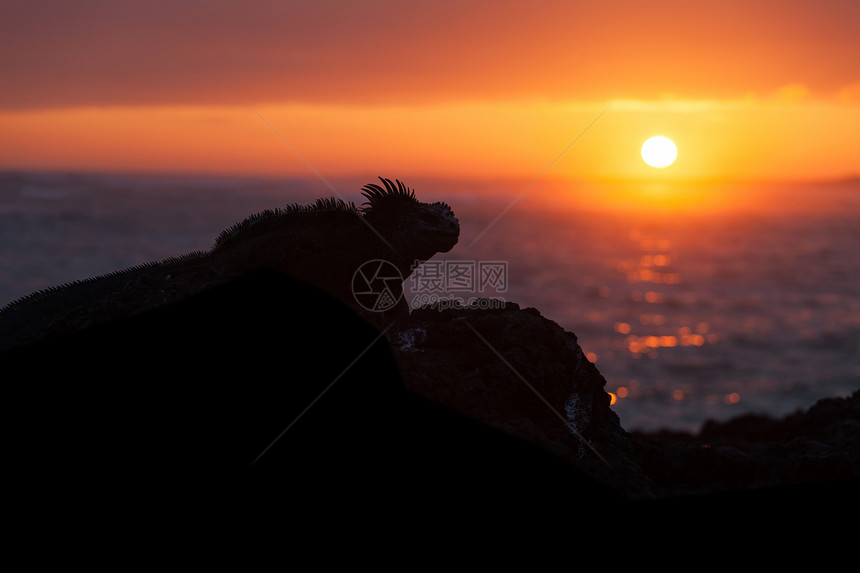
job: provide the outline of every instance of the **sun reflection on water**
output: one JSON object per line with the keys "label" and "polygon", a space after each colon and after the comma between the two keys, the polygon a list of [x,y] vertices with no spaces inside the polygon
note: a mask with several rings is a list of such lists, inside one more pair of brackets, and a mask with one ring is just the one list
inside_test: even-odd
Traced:
{"label": "sun reflection on water", "polygon": [[[677,253],[671,240],[634,229],[629,234],[629,238],[634,244],[634,254],[615,263],[613,268],[620,273],[630,289],[629,300],[655,308],[614,322],[613,330],[619,338],[619,346],[624,349],[635,359],[659,360],[664,352],[671,350],[688,354],[706,345],[715,345],[721,340],[710,321],[688,315],[680,316],[660,309],[692,287],[684,284]],[[636,399],[646,395],[665,395],[667,401],[680,405],[702,391],[691,384],[671,385],[662,380],[647,380],[632,379],[619,383],[609,392],[612,405],[624,399]],[[736,392],[714,394],[707,392],[706,401],[733,405],[740,402],[740,394]]]}

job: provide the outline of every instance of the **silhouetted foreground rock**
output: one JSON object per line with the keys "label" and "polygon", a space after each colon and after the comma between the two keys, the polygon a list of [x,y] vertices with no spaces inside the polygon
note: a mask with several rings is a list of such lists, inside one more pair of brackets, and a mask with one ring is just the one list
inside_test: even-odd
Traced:
{"label": "silhouetted foreground rock", "polygon": [[670,432],[643,433],[634,435],[640,444],[640,465],[654,482],[656,493],[662,497],[730,492],[776,494],[782,492],[805,496],[810,500],[830,500],[841,504],[858,500],[857,480],[860,476],[860,389],[850,397],[822,399],[807,410],[778,419],[760,415],[744,415],[725,422],[708,421],[697,434]]}
{"label": "silhouetted foreground rock", "polygon": [[856,500],[855,482],[860,476],[860,419],[857,392],[849,399],[825,399],[806,411],[779,421],[753,415],[721,424],[708,422],[698,436],[671,432],[653,435],[627,434],[609,405],[604,379],[585,357],[574,335],[531,308],[523,309],[509,302],[504,309],[486,310],[424,308],[414,312],[392,341],[406,386],[417,393],[545,449],[610,488],[614,495],[630,502],[612,507],[646,515],[668,511],[729,511],[744,508],[771,509],[772,505]]}
{"label": "silhouetted foreground rock", "polygon": [[805,483],[857,478],[857,400],[827,401],[788,421],[743,420],[706,427],[701,436],[632,436],[622,429],[604,390],[604,379],[582,353],[574,336],[535,311],[510,304],[500,310],[420,309],[382,333],[333,297],[292,278],[261,270],[164,308],[1,354],[4,377],[6,484],[21,521],[67,525],[65,533],[106,536],[154,522],[158,528],[203,527],[239,514],[248,523],[264,518],[293,521],[375,517],[399,524],[430,519],[545,523],[543,515],[594,529],[598,519],[615,520],[627,510],[649,517],[671,508],[723,507],[721,494]]}
{"label": "silhouetted foreground rock", "polygon": [[462,308],[439,310],[430,307],[413,311],[408,321],[400,321],[392,345],[406,385],[410,390],[486,424],[534,444],[573,465],[619,494],[628,497],[650,497],[652,487],[635,462],[635,444],[621,427],[617,416],[609,407],[610,399],[604,388],[605,380],[583,353],[574,334],[545,318],[534,308],[520,309],[516,303],[507,303],[504,308],[484,310]]}
{"label": "silhouetted foreground rock", "polygon": [[259,271],[170,306],[0,355],[4,372],[9,444],[6,455],[18,502],[32,518],[87,515],[112,528],[154,519],[169,527],[176,512],[192,514],[199,527],[201,516],[234,511],[330,519],[331,513],[394,512],[419,516],[422,511],[455,511],[462,516],[482,515],[490,508],[511,515],[588,502],[605,494],[607,489],[557,456],[406,390],[385,337],[336,299],[301,282],[273,272]]}

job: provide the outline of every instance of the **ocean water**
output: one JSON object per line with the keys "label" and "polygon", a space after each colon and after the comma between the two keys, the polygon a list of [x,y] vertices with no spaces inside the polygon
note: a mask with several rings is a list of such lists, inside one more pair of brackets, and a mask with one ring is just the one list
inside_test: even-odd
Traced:
{"label": "ocean water", "polygon": [[[420,268],[405,284],[409,302],[445,299],[517,302],[522,307],[531,307],[576,334],[583,349],[604,375],[622,425],[629,430],[679,429],[696,431],[706,419],[723,420],[748,412],[780,416],[806,408],[822,397],[847,396],[860,385],[860,181],[786,186],[755,186],[707,190],[739,201],[757,195],[757,207],[646,210],[596,209],[603,196],[614,196],[613,183],[585,186],[523,182],[407,180],[422,201],[448,201],[461,221],[461,237],[457,247]],[[264,209],[340,194],[360,204],[359,186],[374,179],[369,177],[338,180],[160,176],[42,173],[0,173],[0,306],[36,290],[154,260],[210,247],[219,232],[246,216]]]}

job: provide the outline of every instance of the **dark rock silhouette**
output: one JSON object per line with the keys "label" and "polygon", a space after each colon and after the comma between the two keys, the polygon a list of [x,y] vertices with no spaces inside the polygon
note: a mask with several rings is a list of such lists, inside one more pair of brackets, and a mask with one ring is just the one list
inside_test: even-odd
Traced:
{"label": "dark rock silhouette", "polygon": [[534,308],[520,309],[516,303],[508,303],[501,309],[450,308],[442,310],[432,307],[414,310],[409,319],[398,322],[392,346],[407,387],[419,394],[511,435],[517,436],[557,456],[628,498],[649,498],[652,486],[636,464],[634,443],[620,425],[618,417],[610,408],[604,379],[582,351],[575,335],[543,316]]}
{"label": "dark rock silhouette", "polygon": [[79,534],[107,539],[156,522],[161,531],[193,526],[195,531],[263,520],[328,523],[332,515],[373,516],[427,528],[429,517],[473,523],[555,524],[598,532],[622,516],[639,524],[670,515],[709,520],[738,511],[843,503],[854,495],[857,475],[857,398],[826,401],[785,421],[742,420],[706,426],[701,435],[642,436],[625,433],[608,404],[599,371],[581,355],[575,336],[533,310],[510,304],[498,310],[421,310],[382,333],[330,294],[274,271],[259,270],[162,308],[0,354],[0,365],[7,374],[3,402],[7,420],[6,474],[18,523],[40,526],[47,517],[67,535]]}
{"label": "dark rock silhouette", "polygon": [[745,499],[758,495],[763,499],[797,500],[801,497],[840,505],[858,501],[857,481],[860,477],[860,389],[849,397],[822,399],[806,410],[778,419],[763,415],[748,414],[723,422],[707,421],[698,433],[668,432],[634,433],[640,452],[640,466],[653,480],[656,495],[663,498],[715,495],[723,500],[726,493],[734,493]]}
{"label": "dark rock silhouette", "polygon": [[510,302],[504,308],[491,310],[424,308],[414,312],[408,321],[401,321],[392,346],[408,389],[544,449],[608,487],[623,504],[610,504],[619,515],[651,516],[669,511],[695,517],[702,511],[722,515],[739,510],[783,510],[802,502],[819,510],[857,500],[857,483],[860,473],[860,390],[849,398],[823,399],[806,411],[781,419],[747,415],[725,423],[707,422],[697,435],[675,432],[648,434],[626,432],[610,407],[603,377],[584,355],[575,336],[532,308],[522,309]]}
{"label": "dark rock silhouette", "polygon": [[351,508],[377,512],[456,511],[468,515],[494,508],[513,516],[609,496],[607,487],[541,448],[407,391],[383,334],[330,294],[272,270],[260,270],[197,294],[172,305],[0,354],[3,372],[13,372],[6,385],[4,403],[10,414],[8,472],[33,515],[91,515],[115,524],[167,516],[193,507],[195,520],[212,512],[289,512],[293,519]]}

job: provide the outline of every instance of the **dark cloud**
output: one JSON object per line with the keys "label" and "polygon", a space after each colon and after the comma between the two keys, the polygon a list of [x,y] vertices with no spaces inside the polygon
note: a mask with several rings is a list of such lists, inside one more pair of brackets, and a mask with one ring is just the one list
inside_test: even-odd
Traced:
{"label": "dark cloud", "polygon": [[850,2],[674,2],[642,3],[619,0],[597,3],[556,3],[438,0],[434,2],[372,1],[176,1],[118,2],[111,0],[68,2],[5,2],[0,32],[0,107],[11,108],[95,105],[234,104],[286,102],[399,103],[447,100],[540,97],[565,100],[592,97],[646,96],[664,93],[717,96],[772,89],[789,82],[801,82],[818,89],[834,91],[860,78],[860,47],[855,38],[860,19]]}

